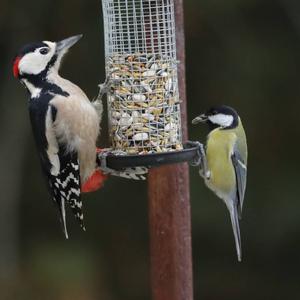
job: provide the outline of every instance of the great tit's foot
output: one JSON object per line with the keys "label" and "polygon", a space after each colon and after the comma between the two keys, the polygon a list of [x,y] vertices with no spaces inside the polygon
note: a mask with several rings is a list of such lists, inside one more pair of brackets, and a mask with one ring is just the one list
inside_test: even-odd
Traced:
{"label": "great tit's foot", "polygon": [[200,147],[201,143],[197,141],[188,141],[188,143],[191,147],[195,147],[199,148],[197,150],[197,154],[190,163],[191,166],[200,166],[201,164],[202,159],[201,156]]}
{"label": "great tit's foot", "polygon": [[197,155],[194,159],[194,160],[189,163],[193,166],[200,166],[201,169],[207,169],[206,166],[207,165],[206,160],[206,156],[203,144],[197,141],[189,141],[188,143],[194,147],[197,147]]}
{"label": "great tit's foot", "polygon": [[208,171],[206,156],[203,144],[197,141],[189,141],[188,143],[194,147],[196,147],[198,148],[197,152],[197,156],[195,157],[193,161],[190,162],[191,166],[199,166],[199,175],[205,179],[209,179],[210,177],[210,171]]}

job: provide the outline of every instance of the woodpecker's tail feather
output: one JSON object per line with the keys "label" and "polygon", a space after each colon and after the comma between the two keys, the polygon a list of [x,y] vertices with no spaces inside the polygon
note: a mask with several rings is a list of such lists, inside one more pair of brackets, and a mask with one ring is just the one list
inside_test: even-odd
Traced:
{"label": "woodpecker's tail feather", "polygon": [[60,211],[61,220],[66,238],[68,238],[68,235],[66,225],[66,213],[65,206],[69,205],[75,217],[78,221],[82,229],[85,230],[85,228],[83,220],[82,205],[80,189],[80,171],[78,159],[76,154],[74,154],[73,157],[68,157],[68,159],[65,163],[61,158],[61,167],[60,172],[56,175],[49,174],[49,185],[53,196],[53,200],[57,203]]}
{"label": "woodpecker's tail feather", "polygon": [[68,204],[69,204],[72,211],[75,217],[79,223],[80,226],[85,232],[86,230],[84,223],[84,219],[82,209],[82,202],[80,198],[71,198],[68,200]]}
{"label": "woodpecker's tail feather", "polygon": [[[60,220],[62,225],[62,229],[66,239],[70,238],[68,237],[68,233],[66,223],[66,218],[65,205],[65,201],[63,197],[62,196],[59,205],[58,203],[60,215]],[[56,202],[57,202],[55,198],[54,200]]]}
{"label": "woodpecker's tail feather", "polygon": [[231,208],[229,209],[232,226],[233,230],[236,248],[238,260],[240,263],[242,258],[241,241],[240,230],[239,226],[238,211],[236,205],[233,204]]}

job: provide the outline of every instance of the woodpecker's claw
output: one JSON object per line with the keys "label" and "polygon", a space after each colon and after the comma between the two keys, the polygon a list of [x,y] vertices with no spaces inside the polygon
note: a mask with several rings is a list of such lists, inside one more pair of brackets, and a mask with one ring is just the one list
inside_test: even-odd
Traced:
{"label": "woodpecker's claw", "polygon": [[120,170],[115,170],[108,167],[107,168],[107,163],[106,159],[109,153],[111,153],[111,149],[109,148],[105,148],[107,149],[101,149],[97,154],[98,161],[100,170],[105,174],[124,178],[128,179],[139,180],[144,180],[146,179],[146,175],[148,172],[148,168],[146,167],[130,167]]}
{"label": "woodpecker's claw", "polygon": [[97,151],[97,155],[100,162],[100,165],[99,166],[102,171],[107,174],[108,174],[110,169],[107,166],[106,158],[109,152],[110,152],[110,148],[106,148],[108,149],[101,149],[101,151]]}
{"label": "woodpecker's claw", "polygon": [[110,85],[109,80],[110,76],[108,76],[106,77],[104,82],[98,85],[99,89],[99,93],[97,99],[100,100],[101,100],[105,93],[106,94],[107,94],[109,90]]}

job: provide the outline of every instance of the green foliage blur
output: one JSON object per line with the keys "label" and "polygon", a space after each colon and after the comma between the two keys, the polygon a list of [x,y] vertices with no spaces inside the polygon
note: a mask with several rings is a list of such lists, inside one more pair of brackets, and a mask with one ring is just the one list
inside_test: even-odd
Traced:
{"label": "green foliage blur", "polygon": [[[191,193],[194,283],[195,300],[227,300],[298,299],[300,290],[300,230],[299,167],[300,163],[299,134],[300,85],[299,81],[300,59],[300,2],[295,0],[185,0],[186,59],[189,124],[193,117],[215,104],[226,104],[235,107],[241,116],[248,136],[249,156],[249,172],[243,219],[241,223],[243,254],[243,263],[237,262],[229,216],[223,203],[206,189],[196,170],[191,168]],[[56,209],[49,199],[41,172],[30,129],[27,107],[27,93],[12,76],[11,63],[16,52],[25,43],[42,40],[57,40],[83,32],[84,38],[70,51],[60,74],[81,86],[91,99],[97,95],[97,84],[104,80],[104,58],[101,1],[68,0],[18,1],[0,0],[0,138],[0,300],[90,300],[94,299],[117,300],[150,300],[149,273],[149,246],[147,204],[147,183],[133,182],[123,179],[111,178],[100,192],[84,196],[84,204],[87,232],[82,233],[70,214],[68,219],[70,240],[66,241],[62,234]],[[204,141],[207,132],[204,127],[189,126],[190,139]],[[107,138],[102,137],[100,143],[107,146]],[[106,137],[106,118],[103,123],[103,132]]]}

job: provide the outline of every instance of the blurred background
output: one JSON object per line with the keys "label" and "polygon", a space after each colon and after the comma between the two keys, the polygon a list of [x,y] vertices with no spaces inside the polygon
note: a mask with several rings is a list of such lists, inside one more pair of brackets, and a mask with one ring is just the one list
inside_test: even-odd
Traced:
{"label": "blurred background", "polygon": [[[300,128],[299,124],[300,94],[299,74],[300,64],[300,2],[296,0],[185,0],[186,59],[189,122],[198,114],[215,104],[227,104],[237,108],[248,134],[249,158],[249,172],[243,219],[241,223],[244,262],[237,263],[230,221],[225,207],[218,198],[205,188],[195,169],[191,169],[191,193],[194,283],[195,300],[239,299],[248,300],[298,298],[300,290],[300,249],[299,148]],[[70,214],[69,221],[70,240],[66,241],[61,231],[56,210],[48,196],[41,173],[30,129],[27,107],[27,95],[24,89],[12,76],[11,63],[16,52],[22,45],[32,41],[61,39],[81,32],[85,36],[70,52],[62,70],[62,75],[80,85],[91,99],[97,95],[97,84],[104,79],[103,27],[100,1],[68,0],[30,0],[24,1],[0,0],[0,135],[1,139],[0,156],[0,298],[6,300],[33,300],[37,299],[80,300],[104,299],[109,300],[150,300],[149,273],[149,246],[147,208],[147,186],[145,182],[133,182],[112,177],[102,190],[84,197],[87,232],[82,233]],[[205,128],[189,126],[190,139],[204,141],[207,133]],[[101,139],[101,145],[107,144],[106,139]],[[106,119],[102,125],[106,133]]]}

